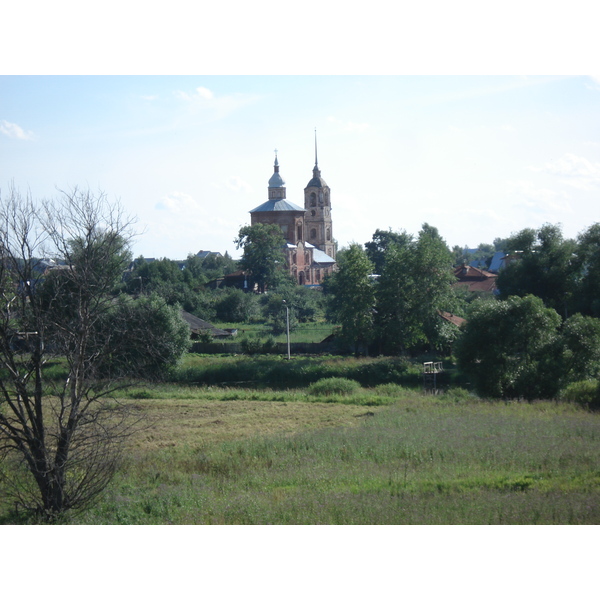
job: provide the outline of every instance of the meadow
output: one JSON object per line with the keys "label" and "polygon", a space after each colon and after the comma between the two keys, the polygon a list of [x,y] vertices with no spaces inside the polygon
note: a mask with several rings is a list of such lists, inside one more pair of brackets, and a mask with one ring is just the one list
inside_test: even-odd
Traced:
{"label": "meadow", "polygon": [[[387,359],[309,358],[286,361],[275,358],[254,364],[258,375],[250,386],[226,384],[225,373],[246,373],[247,357],[214,358],[191,356],[180,372],[181,382],[131,389],[119,399],[132,405],[146,423],[130,441],[123,466],[98,504],[84,512],[70,515],[66,522],[80,524],[595,524],[600,523],[600,415],[575,404],[556,402],[487,402],[456,386],[434,396],[391,380],[374,385],[363,383],[387,372],[387,380],[411,378],[412,366]],[[3,523],[10,522],[9,507],[2,506]],[[284,387],[279,380],[287,375],[294,383]],[[217,383],[189,382],[213,378]]]}
{"label": "meadow", "polygon": [[[225,343],[239,343],[245,340],[265,340],[271,338],[276,342],[282,343],[287,341],[287,336],[285,332],[277,334],[272,333],[272,329],[267,323],[235,323],[219,322],[217,326],[223,329],[237,329],[236,337],[222,340]],[[326,323],[298,323],[291,333],[291,338],[292,342],[318,343],[333,333],[335,328],[331,325]]]}

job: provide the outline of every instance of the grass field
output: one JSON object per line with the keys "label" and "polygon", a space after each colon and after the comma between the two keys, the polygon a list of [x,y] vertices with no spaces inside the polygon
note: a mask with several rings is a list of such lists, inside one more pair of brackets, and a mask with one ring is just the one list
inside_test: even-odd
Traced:
{"label": "grass field", "polygon": [[[278,334],[273,334],[270,325],[263,323],[222,323],[220,322],[215,325],[223,329],[237,329],[237,334],[235,338],[222,340],[225,342],[239,343],[246,339],[266,339],[272,336],[275,342],[287,342],[287,335],[285,332]],[[291,342],[314,343],[319,343],[331,334],[335,330],[333,325],[325,323],[299,323],[296,328],[291,331],[290,338]]]}
{"label": "grass field", "polygon": [[575,406],[544,402],[529,404],[491,404],[460,394],[429,396],[397,389],[395,398],[362,389],[356,399],[369,395],[383,399],[368,406],[349,403],[352,397],[309,398],[296,392],[206,391],[206,397],[132,400],[149,418],[149,427],[137,434],[123,469],[97,507],[73,518],[75,523],[198,524],[597,524],[600,520],[600,417]]}
{"label": "grass field", "polygon": [[[169,384],[129,388],[121,397],[143,420],[143,425],[130,441],[123,466],[99,502],[85,512],[67,515],[66,522],[80,524],[599,524],[600,518],[600,415],[574,404],[554,402],[486,402],[457,387],[436,396],[421,393],[419,368],[399,358],[297,357],[290,362],[279,357],[211,356],[189,355]],[[7,499],[0,494],[0,523],[20,522]]]}

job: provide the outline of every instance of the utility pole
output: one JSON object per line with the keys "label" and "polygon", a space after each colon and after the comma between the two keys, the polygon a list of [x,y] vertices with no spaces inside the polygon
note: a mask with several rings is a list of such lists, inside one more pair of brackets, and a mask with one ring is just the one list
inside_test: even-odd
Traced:
{"label": "utility pole", "polygon": [[290,342],[289,318],[289,308],[285,300],[283,300],[283,304],[285,305],[286,311],[286,322],[287,344],[287,359],[289,360],[291,359]]}

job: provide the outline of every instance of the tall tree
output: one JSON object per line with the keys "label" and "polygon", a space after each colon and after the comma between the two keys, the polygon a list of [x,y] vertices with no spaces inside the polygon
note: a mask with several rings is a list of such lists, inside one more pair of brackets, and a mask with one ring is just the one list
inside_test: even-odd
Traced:
{"label": "tall tree", "polygon": [[600,223],[596,223],[578,235],[575,266],[580,277],[577,286],[575,297],[575,309],[586,315],[600,318]]}
{"label": "tall tree", "polygon": [[388,251],[392,246],[402,248],[411,244],[413,240],[412,236],[403,231],[395,232],[391,229],[385,230],[377,229],[373,235],[372,240],[364,244],[367,256],[374,265],[375,273],[381,274],[383,271]]}
{"label": "tall tree", "polygon": [[[50,520],[68,510],[84,507],[102,491],[117,468],[123,441],[131,426],[125,406],[106,401],[107,394],[124,383],[110,376],[116,370],[119,377],[134,375],[150,363],[155,367],[173,358],[173,329],[161,330],[150,309],[141,320],[147,329],[145,335],[137,328],[122,328],[128,321],[115,304],[113,293],[130,258],[128,244],[131,234],[131,222],[116,203],[109,203],[106,197],[75,189],[56,200],[37,203],[13,190],[0,205],[0,368],[0,454],[17,468],[13,489],[19,503]],[[58,370],[51,377],[45,368],[50,360],[58,364]],[[170,340],[161,353],[159,339],[162,334]],[[126,362],[115,360],[126,355],[130,356]],[[55,261],[40,260],[51,255]],[[20,473],[21,466],[29,476]]]}
{"label": "tall tree", "polygon": [[373,274],[373,265],[360,245],[353,242],[345,251],[338,254],[338,270],[325,281],[324,289],[329,299],[329,306],[334,319],[341,327],[341,337],[343,341],[351,346],[357,354],[362,349],[366,350],[373,338],[374,332],[375,296],[374,285],[371,275]]}
{"label": "tall tree", "polygon": [[417,239],[401,245],[391,244],[387,251],[384,268],[377,286],[377,315],[378,333],[384,352],[394,353],[426,347],[438,348],[446,343],[443,328],[443,323],[438,314],[438,310],[453,311],[457,300],[451,286],[455,279],[452,272],[453,256],[436,228],[424,223]]}
{"label": "tall tree", "polygon": [[574,292],[577,286],[578,274],[575,262],[577,245],[573,240],[563,238],[560,226],[547,224],[537,230],[525,229],[505,241],[506,252],[513,255],[513,259],[500,273],[497,280],[501,300],[514,295],[522,297],[531,294],[541,298],[547,306],[552,307],[565,318],[572,313],[575,305]]}
{"label": "tall tree", "polygon": [[260,292],[264,292],[267,287],[275,287],[286,278],[285,261],[283,250],[286,242],[281,230],[277,225],[260,223],[254,225],[241,227],[238,236],[234,241],[238,249],[243,248],[243,255],[239,263],[242,270],[246,271],[249,277],[251,288],[256,284]]}

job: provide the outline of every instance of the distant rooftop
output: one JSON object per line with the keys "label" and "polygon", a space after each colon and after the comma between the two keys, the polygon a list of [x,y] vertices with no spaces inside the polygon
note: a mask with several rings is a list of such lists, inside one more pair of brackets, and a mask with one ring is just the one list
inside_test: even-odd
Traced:
{"label": "distant rooftop", "polygon": [[305,209],[285,199],[271,199],[257,207],[251,210],[250,213],[261,212],[290,211],[296,211],[305,212]]}
{"label": "distant rooftop", "polygon": [[207,251],[201,250],[195,255],[199,258],[203,259],[208,257],[209,256],[221,257],[223,255],[219,252],[213,251]]}
{"label": "distant rooftop", "polygon": [[306,242],[306,248],[313,248],[313,259],[315,263],[322,264],[326,264],[328,265],[333,264],[337,261],[331,257],[324,252],[310,244]]}

